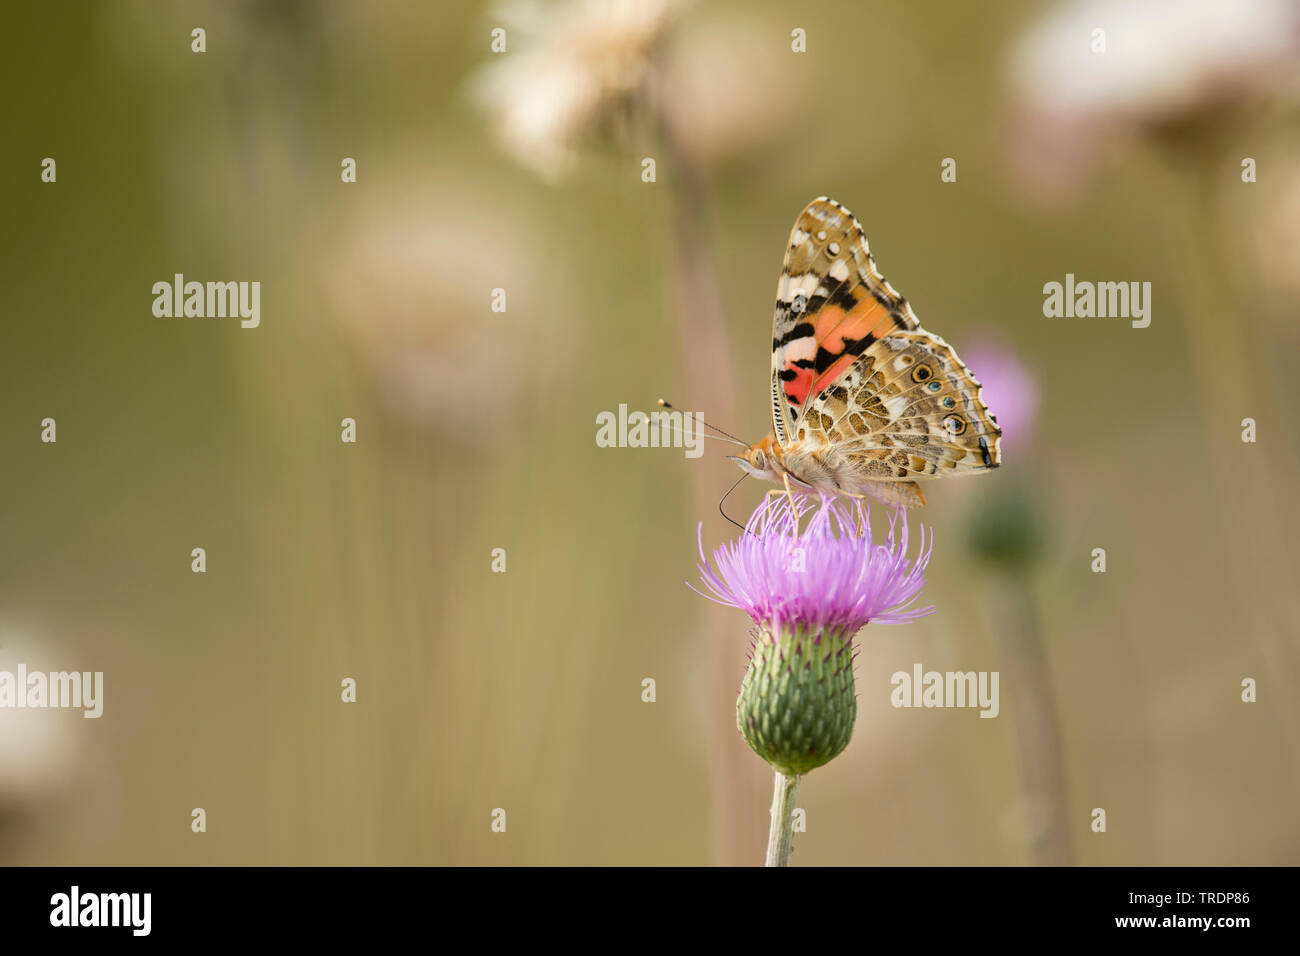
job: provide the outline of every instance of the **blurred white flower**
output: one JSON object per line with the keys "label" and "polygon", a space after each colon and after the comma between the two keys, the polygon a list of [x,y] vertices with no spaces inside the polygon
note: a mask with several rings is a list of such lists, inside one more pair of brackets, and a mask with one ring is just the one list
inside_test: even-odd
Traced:
{"label": "blurred white flower", "polygon": [[[1073,0],[1022,35],[1011,56],[1011,81],[1015,112],[1013,156],[1031,185],[1051,189],[1074,185],[1104,140],[1117,131],[1182,122],[1201,112],[1279,90],[1295,93],[1300,75],[1300,0]],[[1104,52],[1094,52],[1094,30],[1104,30]]]}
{"label": "blurred white flower", "polygon": [[786,37],[766,17],[738,16],[736,8],[701,10],[691,19],[690,28],[677,31],[665,58],[663,109],[670,114],[682,147],[703,165],[712,166],[737,159],[752,160],[754,151],[769,146],[788,149],[791,133],[788,118],[799,115],[809,101],[809,71],[773,69],[773,36]]}
{"label": "blurred white flower", "polygon": [[[87,723],[81,710],[6,707],[0,710],[0,813],[36,809],[57,793],[71,787],[77,773]],[[56,661],[48,648],[6,631],[0,635],[0,671],[16,673],[21,662],[29,672],[69,669],[64,661]]]}
{"label": "blurred white flower", "polygon": [[686,0],[569,0],[555,5],[523,0],[496,10],[498,22],[506,31],[506,51],[495,55],[471,80],[471,94],[491,112],[494,130],[506,151],[548,181],[557,182],[570,172],[584,151],[626,135],[650,83],[653,64],[660,42]]}

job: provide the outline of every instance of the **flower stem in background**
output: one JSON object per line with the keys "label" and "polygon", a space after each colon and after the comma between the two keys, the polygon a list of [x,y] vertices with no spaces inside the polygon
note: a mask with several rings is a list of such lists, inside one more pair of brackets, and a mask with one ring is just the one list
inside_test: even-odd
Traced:
{"label": "flower stem in background", "polygon": [[1051,674],[1034,592],[1033,574],[1045,549],[1046,517],[1036,488],[1021,478],[997,485],[973,514],[968,532],[968,544],[976,558],[990,566],[994,574],[995,636],[1009,678],[1005,683],[1012,696],[1010,711],[1014,716],[1021,781],[1020,800],[1026,838],[1034,865],[1069,866],[1070,860],[1061,737]]}
{"label": "flower stem in background", "polygon": [[1000,575],[1000,627],[996,628],[1002,659],[1011,670],[1006,686],[1011,690],[1026,816],[1029,824],[1029,843],[1034,864],[1042,866],[1069,866],[1070,850],[1067,834],[1067,812],[1058,715],[1034,594],[1024,575]]}
{"label": "flower stem in background", "polygon": [[788,866],[793,840],[793,817],[800,779],[798,775],[787,775],[779,772],[775,773],[773,802],[771,810],[771,823],[765,865],[769,867],[783,867]]}
{"label": "flower stem in background", "polygon": [[[735,422],[734,385],[729,363],[732,352],[727,335],[720,285],[706,227],[707,191],[704,172],[678,136],[669,105],[659,92],[652,98],[665,183],[669,188],[673,298],[689,406],[706,411],[709,421]],[[739,810],[751,803],[743,751],[735,746],[731,714],[721,707],[712,716],[708,747],[715,820],[715,861],[732,866],[743,860],[749,833],[758,816]],[[714,606],[701,611],[701,632],[710,638],[706,676],[713,700],[734,686],[735,662],[732,644],[726,632],[727,616]],[[730,466],[721,456],[709,456],[692,469],[692,500],[697,513],[713,513],[719,489],[732,481]]]}

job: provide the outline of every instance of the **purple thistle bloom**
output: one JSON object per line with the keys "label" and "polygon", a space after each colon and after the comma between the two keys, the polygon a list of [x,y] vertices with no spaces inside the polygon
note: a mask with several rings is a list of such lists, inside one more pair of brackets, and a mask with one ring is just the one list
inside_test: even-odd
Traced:
{"label": "purple thistle bloom", "polygon": [[[704,553],[701,528],[698,538],[701,561],[697,566],[707,592],[696,591],[714,601],[744,610],[774,641],[782,628],[795,627],[814,636],[831,630],[847,638],[868,623],[896,624],[910,622],[933,611],[934,607],[912,608],[923,586],[931,549],[922,526],[920,551],[914,559],[908,557],[909,534],[904,512],[891,514],[889,531],[882,542],[873,537],[869,521],[869,507],[861,500],[826,497],[814,506],[812,496],[796,494],[793,506],[788,495],[770,495],[755,509],[742,536],[715,549],[712,565]],[[798,525],[808,512],[815,512],[801,531]]]}

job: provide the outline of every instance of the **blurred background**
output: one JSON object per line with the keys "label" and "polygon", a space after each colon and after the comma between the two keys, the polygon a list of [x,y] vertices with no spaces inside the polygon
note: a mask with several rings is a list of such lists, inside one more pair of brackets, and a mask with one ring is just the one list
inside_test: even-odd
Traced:
{"label": "blurred background", "polygon": [[[860,633],[858,727],[846,753],[804,779],[794,864],[1293,864],[1300,862],[1296,387],[1300,270],[1300,10],[1294,2],[1007,3],[987,6],[924,2],[467,4],[303,2],[135,3],[18,5],[5,32],[3,324],[0,328],[0,669],[104,671],[104,713],[0,710],[0,862],[34,864],[752,864],[762,861],[772,777],[733,727],[750,622],[691,593],[699,522],[707,549],[734,534],[715,504],[737,474],[713,443],[699,460],[675,450],[597,448],[595,415],[666,398],[751,441],[767,433],[771,307],[785,241],[801,207],[826,193],[855,211],[885,276],[968,362],[1007,429],[1002,470],[978,479],[927,484],[928,507],[910,516],[935,532],[922,622]],[[890,674],[923,668],[1001,672],[1001,716],[890,707]],[[261,324],[153,317],[151,285],[180,272],[195,280],[261,281]],[[1043,317],[1043,285],[1065,277],[1152,283],[1152,323]],[[766,489],[747,481],[727,503],[743,519]],[[57,444],[40,442],[43,418],[57,419]],[[342,418],[357,420],[357,443],[340,442]],[[343,158],[356,158],[357,183],[339,181]],[[207,573],[190,571],[194,547],[207,549]],[[42,158],[57,160],[57,182],[40,181]],[[190,832],[194,807],[206,809],[207,833]]]}

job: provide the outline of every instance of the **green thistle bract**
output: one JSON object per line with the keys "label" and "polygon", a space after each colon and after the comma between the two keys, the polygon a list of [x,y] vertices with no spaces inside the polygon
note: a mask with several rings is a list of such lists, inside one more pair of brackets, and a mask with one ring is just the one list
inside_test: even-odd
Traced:
{"label": "green thistle bract", "polygon": [[755,640],[751,661],[737,701],[737,726],[749,746],[775,769],[789,775],[801,775],[824,764],[844,750],[850,740],[857,712],[854,682],[851,637],[840,632],[812,633],[796,626],[783,631],[775,641],[762,634]]}

